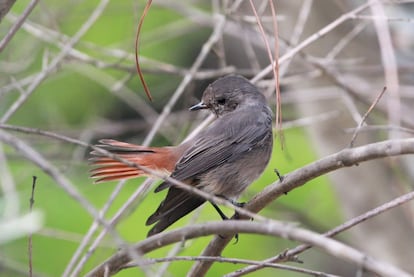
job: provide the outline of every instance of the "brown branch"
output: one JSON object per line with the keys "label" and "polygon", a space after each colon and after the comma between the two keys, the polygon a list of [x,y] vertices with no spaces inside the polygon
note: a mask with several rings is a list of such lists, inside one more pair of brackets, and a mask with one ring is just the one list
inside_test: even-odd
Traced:
{"label": "brown branch", "polygon": [[369,114],[377,104],[382,97],[386,90],[386,87],[384,87],[382,91],[376,98],[365,114],[363,116],[354,132],[350,142],[350,147],[353,147],[354,143],[356,139],[360,129],[364,123]]}
{"label": "brown branch", "polygon": [[272,14],[273,21],[273,25],[274,45],[274,61],[275,65],[274,66],[273,73],[275,80],[276,102],[276,116],[275,121],[276,131],[279,136],[281,143],[280,143],[282,151],[285,143],[284,140],[284,136],[282,123],[283,123],[282,111],[281,104],[282,104],[280,86],[280,76],[279,57],[280,53],[279,48],[279,34],[278,25],[276,17],[276,11],[275,5],[272,0],[269,0],[270,5]]}
{"label": "brown branch", "polygon": [[[342,243],[310,231],[292,226],[293,225],[274,221],[270,222],[254,222],[246,220],[226,220],[228,221],[213,222],[188,226],[168,232],[155,235],[144,240],[132,246],[136,255],[141,255],[152,251],[159,248],[173,243],[198,237],[216,234],[227,235],[231,237],[235,233],[248,233],[275,236],[311,244],[336,257],[354,263],[362,268],[375,273],[381,276],[392,276],[409,277],[409,274],[387,263],[378,260]],[[122,250],[116,254],[87,274],[88,277],[98,277],[115,274],[132,260],[128,251]],[[145,264],[139,264],[140,267]]]}
{"label": "brown branch", "polygon": [[[344,223],[324,233],[323,235],[328,237],[332,237],[358,224],[383,213],[414,199],[414,192],[411,192],[394,199],[363,214],[351,219]],[[291,249],[283,252],[274,257],[262,261],[263,265],[253,265],[237,271],[233,273],[228,275],[227,277],[232,277],[241,276],[252,272],[264,267],[268,263],[275,263],[285,261],[294,260],[297,255],[312,247],[312,246],[307,244],[303,244]]]}
{"label": "brown branch", "polygon": [[279,48],[278,31],[275,8],[274,7],[273,1],[269,1],[272,14],[274,35],[274,55],[272,52],[270,45],[269,40],[266,35],[264,28],[261,22],[260,17],[254,4],[252,0],[250,0],[250,5],[253,12],[255,16],[258,27],[264,43],[266,52],[268,56],[269,61],[272,66],[272,69],[274,78],[276,94],[276,118],[275,123],[276,127],[276,131],[280,138],[282,151],[284,146],[284,139],[282,127],[282,120],[281,97],[280,92],[279,69]]}
{"label": "brown branch", "polygon": [[[280,196],[298,187],[315,178],[343,167],[347,167],[355,165],[365,161],[392,156],[414,153],[414,139],[407,139],[403,140],[389,140],[358,147],[351,149],[344,149],[335,154],[328,156],[294,171],[284,176],[283,182],[276,182],[268,186],[262,191],[255,196],[246,204],[244,208],[252,212],[258,212]],[[222,239],[219,237],[215,237],[206,248],[201,255],[206,256],[219,256],[227,244],[230,242],[231,238]],[[199,262],[194,265],[188,276],[202,276],[207,272],[211,265],[209,262]]]}
{"label": "brown branch", "polygon": [[[15,34],[20,28],[26,19],[30,14],[36,6],[38,2],[38,0],[32,0],[28,5],[25,10],[19,18],[15,23],[10,29],[6,35],[0,42],[0,53],[4,50],[7,45],[11,40]],[[4,6],[6,4],[2,3],[0,5]],[[1,22],[1,17],[0,20]]]}
{"label": "brown branch", "polygon": [[136,69],[142,84],[145,92],[150,101],[152,101],[152,96],[150,92],[149,88],[144,78],[139,60],[139,46],[141,30],[144,20],[151,6],[152,0],[148,0],[143,11],[140,19],[139,22],[136,35],[135,46],[135,59]]}

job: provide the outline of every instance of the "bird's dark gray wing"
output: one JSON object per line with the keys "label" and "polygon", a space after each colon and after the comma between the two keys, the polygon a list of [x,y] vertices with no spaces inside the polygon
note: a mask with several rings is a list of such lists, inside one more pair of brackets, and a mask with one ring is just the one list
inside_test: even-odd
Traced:
{"label": "bird's dark gray wing", "polygon": [[188,192],[175,187],[170,187],[166,197],[155,212],[147,219],[146,225],[150,225],[157,222],[152,229],[148,232],[148,236],[156,234],[162,231],[182,217],[186,215],[204,203],[205,201],[204,199],[196,196]]}
{"label": "bird's dark gray wing", "polygon": [[[239,116],[235,117],[228,114],[218,119],[207,129],[204,132],[200,133],[193,146],[188,149],[177,163],[171,177],[182,181],[196,177],[203,173],[208,171],[227,162],[231,162],[247,152],[257,144],[264,140],[267,136],[271,136],[271,113],[265,105],[254,109],[252,108],[244,113],[239,112]],[[156,190],[157,192],[170,186],[170,183],[164,182]]]}

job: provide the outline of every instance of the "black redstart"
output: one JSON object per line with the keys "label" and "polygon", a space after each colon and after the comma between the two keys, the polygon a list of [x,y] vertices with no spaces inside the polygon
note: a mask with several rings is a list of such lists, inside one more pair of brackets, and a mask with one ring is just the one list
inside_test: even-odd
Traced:
{"label": "black redstart", "polygon": [[[171,172],[171,177],[209,193],[234,201],[256,179],[260,176],[268,163],[271,155],[273,142],[272,127],[272,113],[266,103],[266,99],[253,84],[243,77],[239,76],[227,76],[217,80],[208,86],[204,92],[200,103],[193,106],[189,110],[209,109],[217,116],[216,120],[191,140],[174,147],[147,147],[111,140],[101,140],[99,146],[130,161],[152,169]],[[156,188],[155,193],[168,188],[167,196],[161,203],[157,209],[147,220],[146,225],[156,224],[147,235],[154,235],[164,230],[179,219],[203,204],[207,200],[181,189],[166,181],[161,184]],[[97,178],[97,182],[133,178],[147,174],[144,171],[131,167],[93,151],[92,165],[98,166],[92,172],[92,177]],[[224,216],[216,205],[212,203],[223,218]]]}

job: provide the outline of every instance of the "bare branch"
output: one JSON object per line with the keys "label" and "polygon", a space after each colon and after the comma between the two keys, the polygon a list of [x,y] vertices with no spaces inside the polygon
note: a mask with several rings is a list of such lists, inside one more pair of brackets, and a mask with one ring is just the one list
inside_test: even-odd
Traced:
{"label": "bare branch", "polygon": [[384,87],[382,91],[376,98],[372,104],[362,118],[357,127],[355,130],[350,142],[350,147],[353,147],[354,143],[360,129],[365,122],[365,121],[369,114],[377,104],[385,92],[386,91],[386,87]]}
{"label": "bare branch", "polygon": [[101,217],[97,211],[89,201],[81,195],[73,184],[63,175],[39,153],[37,152],[23,141],[3,131],[0,131],[0,141],[1,141],[9,145],[18,151],[26,158],[35,164],[40,168],[47,174],[56,181],[57,184],[66,191],[66,193],[76,200],[78,202],[101,224],[107,228],[111,229],[109,224]]}
{"label": "bare branch", "polygon": [[[31,1],[28,5],[25,10],[19,18],[15,23],[9,30],[9,31],[6,35],[0,42],[0,53],[4,50],[7,45],[11,40],[15,34],[20,28],[26,19],[30,14],[36,6],[38,2],[38,0],[31,0]],[[3,2],[1,5],[3,6]],[[1,17],[0,20],[1,22]]]}
{"label": "bare branch", "polygon": [[[346,21],[350,19],[355,15],[369,7],[369,5],[374,1],[372,0],[356,8],[349,12],[344,14],[334,21],[312,35],[310,36],[295,47],[290,50],[285,54],[279,58],[279,64],[283,63],[287,60],[293,58],[298,52],[302,50],[309,45],[327,34],[342,24]],[[261,79],[272,71],[274,65],[270,64],[252,79],[252,82],[255,82]]]}
{"label": "bare branch", "polygon": [[[312,276],[327,277],[340,277],[337,275],[329,274],[322,272],[315,271],[302,268],[285,265],[283,265],[272,263],[264,263],[257,261],[243,259],[219,257],[197,256],[194,257],[190,256],[176,256],[172,257],[152,259],[148,261],[150,264],[170,262],[177,261],[209,261],[221,263],[241,264],[254,265],[262,265],[265,267],[274,268],[289,271],[301,273]],[[132,262],[128,264],[122,269],[124,269],[131,267],[139,266],[140,265]],[[230,277],[227,273],[224,277]],[[157,276],[163,276],[162,274]]]}
{"label": "bare branch", "polygon": [[[268,186],[244,206],[244,208],[252,212],[258,212],[281,195],[290,191],[295,188],[303,185],[307,182],[322,175],[340,168],[352,166],[369,160],[405,154],[414,154],[414,139],[407,139],[405,140],[390,140],[371,144],[351,149],[345,149],[335,154],[330,155],[308,165],[294,171],[284,176],[283,182],[277,182]],[[219,256],[225,246],[229,243],[231,238],[224,238],[216,237],[208,245],[201,255],[206,256]],[[199,276],[205,274],[210,267],[212,263],[204,262],[199,262],[193,266],[189,275],[192,276]]]}
{"label": "bare branch", "polygon": [[[63,276],[68,276],[77,261],[86,247],[88,242],[90,241],[93,235],[98,228],[99,227],[99,223],[95,220],[90,227],[88,231],[84,236],[82,240],[77,249],[73,255],[66,268],[62,275]],[[124,181],[119,183],[117,187],[116,187],[103,208],[100,211],[100,215],[103,217],[110,207],[115,198],[118,194],[121,189],[122,189],[125,182]],[[78,268],[83,268],[80,266],[78,266]],[[114,224],[111,221],[110,224]]]}
{"label": "bare branch", "polygon": [[[351,219],[344,223],[329,231],[324,233],[323,235],[328,237],[332,237],[356,225],[391,209],[406,203],[414,198],[414,192],[410,192],[388,202],[365,213],[357,217]],[[288,261],[299,254],[312,247],[311,245],[307,244],[303,244],[291,249],[286,251],[274,257],[262,261],[264,264],[269,263],[275,263],[283,261]],[[233,274],[229,274],[228,277],[240,276],[256,271],[265,265],[253,265],[237,271]]]}
{"label": "bare branch", "polygon": [[[149,252],[169,244],[202,236],[212,235],[210,234],[232,235],[235,233],[247,233],[279,236],[291,240],[295,240],[311,244],[334,256],[356,264],[367,270],[383,276],[404,276],[409,277],[411,275],[383,261],[379,261],[344,244],[334,240],[304,229],[294,227],[290,224],[274,222],[270,223],[268,222],[264,223],[240,220],[234,221],[229,219],[228,221],[212,222],[205,224],[190,226],[168,232],[155,235],[144,240],[134,245],[133,248],[136,253],[141,255]],[[86,275],[89,277],[99,277],[104,276],[105,268],[107,268],[109,275],[115,274],[131,261],[129,254],[122,250]]]}
{"label": "bare branch", "polygon": [[195,73],[202,65],[208,54],[213,46],[220,38],[223,31],[223,27],[226,21],[224,17],[217,15],[216,25],[210,37],[203,46],[199,54],[190,69],[188,73],[186,74],[167,104],[164,107],[162,112],[153,125],[152,129],[148,134],[144,142],[144,144],[148,143],[154,136],[167,116],[171,111],[172,108],[175,104],[187,86],[192,80]]}

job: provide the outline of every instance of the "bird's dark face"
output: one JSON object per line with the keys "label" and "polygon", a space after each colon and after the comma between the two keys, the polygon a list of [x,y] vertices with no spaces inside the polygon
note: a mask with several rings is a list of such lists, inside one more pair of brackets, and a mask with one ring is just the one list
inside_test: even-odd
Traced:
{"label": "bird's dark face", "polygon": [[190,110],[209,109],[218,117],[235,110],[242,105],[248,105],[251,100],[256,99],[253,101],[265,101],[263,95],[245,78],[238,76],[229,76],[218,79],[207,87],[203,94],[202,101],[198,104],[190,108]]}
{"label": "bird's dark face", "polygon": [[226,89],[222,87],[217,86],[213,84],[209,85],[203,94],[202,101],[206,106],[209,109],[219,117],[224,114],[235,110],[242,101],[241,97],[242,95],[236,88],[230,89]]}

